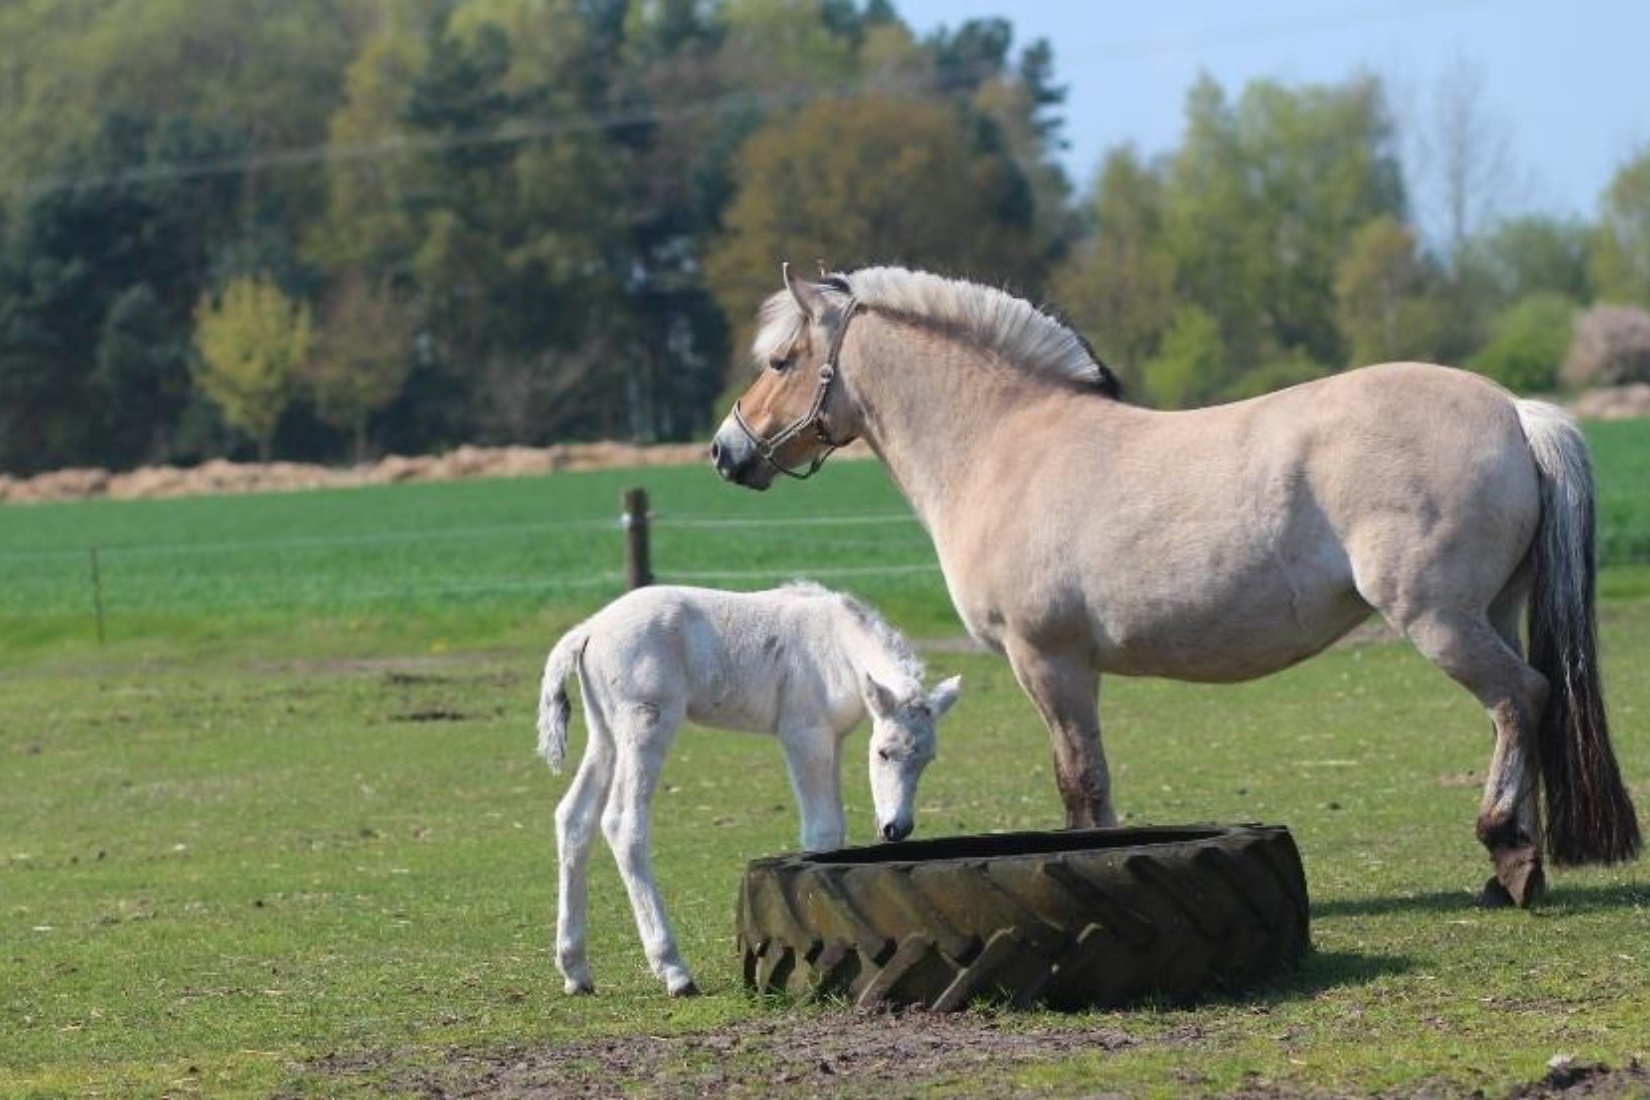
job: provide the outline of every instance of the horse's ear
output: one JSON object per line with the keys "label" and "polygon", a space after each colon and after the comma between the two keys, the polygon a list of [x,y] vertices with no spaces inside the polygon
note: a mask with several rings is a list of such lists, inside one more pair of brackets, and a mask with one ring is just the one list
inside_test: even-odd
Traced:
{"label": "horse's ear", "polygon": [[792,274],[788,263],[783,263],[782,268],[782,275],[793,300],[801,311],[813,321],[817,322],[825,316],[828,308],[828,302],[820,285],[808,281]]}
{"label": "horse's ear", "polygon": [[863,674],[863,692],[864,698],[873,716],[884,719],[893,717],[898,712],[898,700],[892,692],[868,673]]}
{"label": "horse's ear", "polygon": [[957,675],[941,682],[929,694],[929,703],[934,719],[938,720],[959,700],[961,689],[961,676]]}

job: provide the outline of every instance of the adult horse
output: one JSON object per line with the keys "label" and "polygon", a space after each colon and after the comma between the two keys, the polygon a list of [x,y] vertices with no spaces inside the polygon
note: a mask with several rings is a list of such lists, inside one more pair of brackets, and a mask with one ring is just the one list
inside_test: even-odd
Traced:
{"label": "adult horse", "polygon": [[[1375,365],[1234,404],[1189,411],[1155,411],[1122,403],[1117,381],[1076,333],[1024,301],[988,287],[885,266],[808,282],[785,271],[786,288],[764,303],[753,351],[763,369],[716,433],[710,457],[723,478],[762,490],[781,472],[807,477],[837,445],[862,437],[879,456],[931,535],[954,605],[972,635],[1006,657],[1048,727],[1068,826],[1113,825],[1116,819],[1097,713],[1100,672],[1222,683],[1261,677],[1317,654],[1376,610],[1488,710],[1496,740],[1475,829],[1495,864],[1482,901],[1527,905],[1543,886],[1542,843],[1555,864],[1613,863],[1636,856],[1640,830],[1610,745],[1595,653],[1593,480],[1584,439],[1565,413],[1454,369],[1410,363]],[[1529,649],[1525,658],[1517,620],[1527,605]]]}

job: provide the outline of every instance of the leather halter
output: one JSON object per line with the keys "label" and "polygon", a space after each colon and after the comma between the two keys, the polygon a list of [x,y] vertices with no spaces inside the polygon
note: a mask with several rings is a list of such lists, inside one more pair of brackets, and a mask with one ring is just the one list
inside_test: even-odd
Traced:
{"label": "leather halter", "polygon": [[[769,439],[763,440],[747,423],[737,400],[732,411],[734,421],[750,441],[761,458],[777,472],[796,479],[807,479],[817,472],[834,450],[852,440],[833,440],[824,423],[823,408],[831,386],[838,373],[838,363],[848,324],[859,306],[858,300],[851,296],[841,311],[840,324],[833,336],[826,358],[819,371],[819,383],[812,402],[807,411]],[[811,428],[816,439],[827,448],[814,457],[806,470],[799,472],[783,465],[776,458],[777,452],[797,436]]]}

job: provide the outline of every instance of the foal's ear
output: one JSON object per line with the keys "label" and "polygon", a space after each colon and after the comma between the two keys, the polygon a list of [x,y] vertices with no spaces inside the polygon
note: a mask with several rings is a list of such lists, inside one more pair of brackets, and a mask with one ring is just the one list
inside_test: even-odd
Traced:
{"label": "foal's ear", "polygon": [[893,717],[898,711],[899,701],[896,696],[867,672],[863,676],[863,696],[873,716],[884,719]]}
{"label": "foal's ear", "polygon": [[820,321],[828,311],[829,303],[820,285],[792,274],[788,263],[783,263],[782,268],[782,276],[791,295],[798,308],[814,322]]}
{"label": "foal's ear", "polygon": [[960,698],[962,676],[958,675],[941,682],[929,694],[929,703],[933,716],[937,720],[945,714]]}

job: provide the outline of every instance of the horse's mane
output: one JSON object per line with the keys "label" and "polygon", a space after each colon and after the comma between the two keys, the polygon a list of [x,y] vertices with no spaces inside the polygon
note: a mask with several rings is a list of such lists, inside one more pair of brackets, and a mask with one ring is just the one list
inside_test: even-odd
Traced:
{"label": "horse's mane", "polygon": [[[851,295],[865,308],[894,316],[916,319],[960,331],[970,340],[994,352],[1008,363],[1120,399],[1121,383],[1082,336],[1055,317],[1020,298],[994,287],[897,267],[879,266],[823,278],[824,293],[844,301]],[[781,291],[763,303],[753,350],[759,364],[784,348],[797,337],[806,320],[787,291]]]}
{"label": "horse's mane", "polygon": [[868,631],[896,662],[901,669],[920,684],[925,673],[924,666],[906,638],[889,624],[874,608],[851,595],[831,590],[811,581],[795,580],[784,585],[784,590],[803,595],[832,600],[842,607]]}

